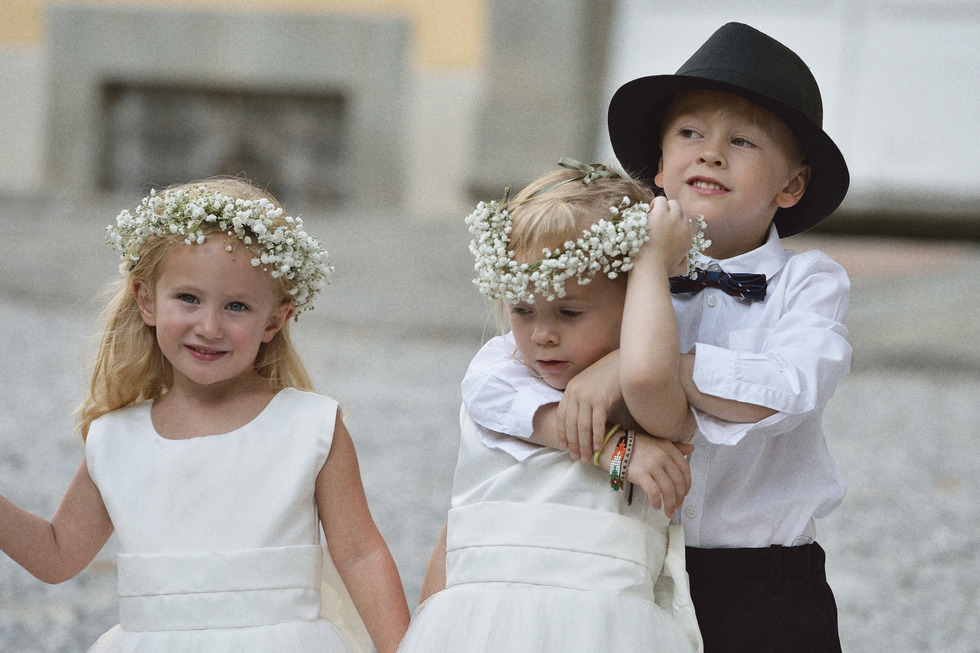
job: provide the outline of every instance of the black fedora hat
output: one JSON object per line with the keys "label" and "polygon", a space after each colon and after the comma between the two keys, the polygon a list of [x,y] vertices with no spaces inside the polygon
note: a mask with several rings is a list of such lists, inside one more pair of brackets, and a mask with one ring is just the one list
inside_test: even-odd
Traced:
{"label": "black fedora hat", "polygon": [[802,199],[793,207],[777,210],[774,221],[781,236],[790,236],[807,230],[829,216],[842,202],[850,182],[847,165],[839,149],[822,129],[823,109],[819,88],[810,70],[798,55],[782,44],[752,27],[737,22],[720,27],[673,75],[648,76],[633,80],[620,87],[611,99],[608,111],[608,129],[614,152],[623,168],[651,183],[659,165],[662,121],[671,101],[680,91],[700,89],[724,91],[747,99],[763,107],[786,123],[801,142],[812,170],[809,185]]}

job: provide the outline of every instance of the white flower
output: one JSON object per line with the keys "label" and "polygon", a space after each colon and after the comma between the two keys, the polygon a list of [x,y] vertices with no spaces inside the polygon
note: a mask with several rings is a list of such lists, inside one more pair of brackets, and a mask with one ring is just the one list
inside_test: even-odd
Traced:
{"label": "white flower", "polygon": [[[494,299],[503,299],[506,303],[533,302],[535,296],[544,296],[547,301],[564,296],[564,283],[574,276],[580,285],[588,284],[595,275],[602,272],[612,279],[631,268],[633,258],[649,238],[647,216],[649,205],[643,202],[632,203],[627,195],[618,206],[610,207],[609,219],[599,219],[575,241],[565,242],[561,250],[553,251],[543,247],[541,260],[533,263],[517,263],[509,249],[512,220],[505,201],[479,202],[475,211],[465,219],[473,238],[469,247],[475,258],[474,268],[477,274],[474,283],[482,294]],[[699,216],[688,257],[688,273],[696,277],[700,252],[711,244],[703,236],[704,223],[703,216]]]}
{"label": "white flower", "polygon": [[[294,298],[297,314],[311,307],[315,294],[322,289],[333,268],[327,261],[327,253],[316,240],[304,232],[301,218],[288,216],[281,219],[285,224],[274,226],[284,211],[265,198],[254,200],[235,199],[201,186],[184,190],[168,190],[161,196],[153,189],[132,214],[125,209],[116,217],[116,224],[107,227],[109,244],[122,251],[123,260],[134,264],[140,260],[140,249],[149,236],[182,235],[187,244],[202,244],[214,228],[202,229],[204,223],[215,224],[230,237],[236,237],[252,252],[251,265],[257,267],[264,264],[274,278],[285,276],[293,284],[289,292]],[[230,252],[234,248],[229,244],[224,248]]]}

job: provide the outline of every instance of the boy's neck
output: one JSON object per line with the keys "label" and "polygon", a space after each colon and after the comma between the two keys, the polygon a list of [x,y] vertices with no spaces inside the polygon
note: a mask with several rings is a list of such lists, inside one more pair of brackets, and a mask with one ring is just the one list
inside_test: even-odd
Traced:
{"label": "boy's neck", "polygon": [[712,246],[705,250],[705,254],[710,257],[717,260],[724,260],[734,258],[756,250],[763,246],[768,242],[770,229],[767,229],[764,237],[760,240],[747,243],[722,243],[713,240]]}

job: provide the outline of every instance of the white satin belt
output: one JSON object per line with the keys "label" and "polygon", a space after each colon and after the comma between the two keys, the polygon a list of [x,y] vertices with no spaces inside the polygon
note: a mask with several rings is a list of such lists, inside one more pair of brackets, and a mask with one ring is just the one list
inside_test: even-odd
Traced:
{"label": "white satin belt", "polygon": [[641,521],[617,514],[554,504],[532,504],[501,502],[484,502],[450,510],[447,546],[447,586],[466,583],[491,582],[524,583],[631,595],[649,601],[654,601],[654,586],[663,566],[667,545],[667,534]]}
{"label": "white satin belt", "polygon": [[118,583],[121,629],[130,631],[186,630],[258,626],[297,621],[314,621],[320,613],[320,586],[323,550],[320,545],[296,546],[195,554],[119,554],[118,559]]}

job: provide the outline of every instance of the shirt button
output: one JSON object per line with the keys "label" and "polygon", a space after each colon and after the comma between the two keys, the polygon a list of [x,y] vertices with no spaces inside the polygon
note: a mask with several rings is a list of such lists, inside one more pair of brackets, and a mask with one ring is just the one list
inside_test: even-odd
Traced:
{"label": "shirt button", "polygon": [[718,299],[716,295],[711,295],[707,298],[706,302],[709,308],[712,308],[716,306],[718,302]]}
{"label": "shirt button", "polygon": [[684,515],[689,519],[693,519],[697,517],[698,511],[696,507],[692,506],[687,506],[684,511]]}

